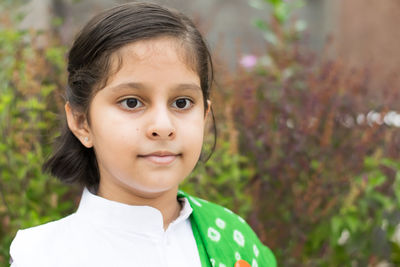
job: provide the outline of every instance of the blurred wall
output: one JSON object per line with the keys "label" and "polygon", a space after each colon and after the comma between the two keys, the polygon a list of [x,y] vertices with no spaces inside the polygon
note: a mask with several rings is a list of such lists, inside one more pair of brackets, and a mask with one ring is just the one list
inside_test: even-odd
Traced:
{"label": "blurred wall", "polygon": [[326,44],[328,37],[334,33],[336,28],[336,19],[339,14],[339,2],[335,0],[306,0],[306,6],[299,11],[299,15],[307,24],[307,28],[305,36],[305,44],[313,50],[313,51],[318,52],[322,51]]}
{"label": "blurred wall", "polygon": [[[397,68],[400,62],[400,51],[397,47],[400,40],[400,32],[397,28],[400,23],[400,0],[305,0],[306,6],[300,10],[297,16],[306,21],[308,26],[304,44],[312,50],[318,53],[323,50],[327,42],[328,36],[333,36],[333,47],[336,55],[346,59],[350,65],[365,66],[372,64],[381,64],[381,70],[391,70]],[[265,44],[259,31],[251,26],[251,21],[256,18],[267,18],[267,12],[250,7],[247,0],[159,0],[148,1],[144,2],[154,2],[164,4],[182,11],[195,20],[205,34],[215,56],[234,66],[239,55],[245,53],[263,53],[265,49]],[[94,14],[106,8],[129,1],[122,0],[32,0],[23,10],[28,14],[22,25],[44,29],[49,28],[51,24],[50,15],[52,11],[64,19],[64,23],[61,29],[62,36],[65,43],[69,44],[79,29]]]}
{"label": "blurred wall", "polygon": [[[144,2],[154,2],[164,4],[182,11],[195,20],[205,35],[213,50],[213,54],[227,62],[231,66],[235,66],[239,55],[245,53],[265,53],[265,43],[259,31],[251,26],[251,21],[256,18],[267,18],[267,12],[251,8],[247,0],[158,0],[148,1]],[[106,8],[129,1],[124,0],[32,0],[25,8],[27,16],[23,23],[24,26],[45,29],[50,28],[50,16],[52,11],[65,20],[61,29],[62,35],[65,43],[70,43],[79,28],[94,14]],[[330,7],[333,1],[325,0],[307,0],[307,6],[301,10],[298,15],[306,21],[309,29],[305,43],[316,51],[320,51],[324,45],[327,33],[331,30],[332,13]]]}
{"label": "blurred wall", "polygon": [[[205,33],[207,39],[215,54],[226,61],[231,65],[235,64],[236,54],[263,50],[263,42],[258,30],[250,26],[252,18],[261,17],[265,17],[264,12],[255,9],[249,6],[247,1],[239,0],[194,0],[190,1],[184,0],[160,0],[146,1],[143,2],[153,2],[163,4],[170,7],[175,8],[183,12],[193,19],[199,26],[202,32]],[[65,0],[52,0],[53,7],[54,12],[65,20],[61,29],[63,38],[65,43],[69,43],[82,25],[89,20],[92,15],[106,8],[130,1],[117,0],[83,0],[79,1]],[[39,0],[31,0],[34,2]],[[51,0],[44,0],[50,2]]]}
{"label": "blurred wall", "polygon": [[387,69],[398,68],[400,61],[400,51],[399,47],[400,37],[400,0],[383,0],[378,1],[374,0],[340,0],[340,15],[338,18],[338,30],[336,34],[339,53],[349,60],[352,64],[365,65],[372,63],[377,64],[384,64]]}

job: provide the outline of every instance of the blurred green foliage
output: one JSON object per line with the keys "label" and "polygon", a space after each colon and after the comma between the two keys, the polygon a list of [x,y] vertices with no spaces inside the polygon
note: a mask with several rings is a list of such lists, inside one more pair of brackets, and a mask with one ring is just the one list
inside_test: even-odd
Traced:
{"label": "blurred green foliage", "polygon": [[30,227],[50,221],[64,216],[72,211],[74,206],[73,199],[66,194],[72,190],[61,185],[58,181],[42,172],[41,168],[46,156],[50,153],[52,142],[57,133],[56,128],[59,122],[57,115],[60,102],[59,90],[65,83],[65,66],[64,55],[66,50],[48,35],[14,28],[14,19],[2,12],[2,18],[0,32],[0,266],[7,266],[9,259],[8,251],[10,243],[18,229]]}
{"label": "blurred green foliage", "polygon": [[225,140],[220,140],[220,143],[213,154],[211,159],[205,163],[200,160],[195,169],[189,177],[184,182],[181,186],[181,190],[219,204],[232,210],[244,217],[247,217],[251,209],[251,197],[247,189],[248,181],[252,175],[252,171],[245,162],[248,160],[231,149],[230,143]]}
{"label": "blurred green foliage", "polygon": [[[371,157],[364,158],[364,172],[350,181],[350,187],[347,193],[344,197],[338,213],[331,217],[328,225],[320,225],[313,232],[311,247],[319,246],[324,242],[323,237],[330,237],[330,253],[332,254],[331,265],[344,265],[354,261],[360,266],[376,265],[383,259],[394,264],[399,264],[398,253],[396,249],[398,246],[400,232],[396,232],[397,226],[400,222],[400,167],[400,162],[388,159],[382,159]],[[388,190],[385,189],[389,184],[391,188]]]}

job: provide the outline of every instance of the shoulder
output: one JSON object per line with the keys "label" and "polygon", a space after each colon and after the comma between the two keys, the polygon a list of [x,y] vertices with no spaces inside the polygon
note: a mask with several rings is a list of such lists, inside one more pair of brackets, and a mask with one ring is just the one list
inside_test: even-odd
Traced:
{"label": "shoulder", "polygon": [[193,210],[194,215],[205,216],[207,217],[206,221],[213,220],[215,225],[219,228],[223,229],[230,224],[235,228],[239,228],[242,230],[249,231],[250,233],[256,235],[252,229],[243,218],[227,208],[212,202],[196,197],[191,195],[185,194],[189,201]]}
{"label": "shoulder", "polygon": [[52,251],[60,242],[64,242],[65,236],[68,235],[68,230],[75,214],[73,214],[56,221],[49,222],[45,224],[21,230],[18,231],[10,247],[10,255],[17,266],[26,266],[24,263],[31,259],[43,259],[48,258]]}
{"label": "shoulder", "polygon": [[230,244],[230,246],[235,252],[235,256],[237,259],[237,252],[240,251],[241,258],[247,258],[251,262],[253,258],[259,260],[265,264],[260,266],[276,266],[276,260],[271,250],[261,242],[254,231],[244,219],[227,208],[200,198],[192,196],[180,191],[178,192],[187,198],[193,210],[192,219],[196,224],[200,233],[208,240],[215,241],[224,241]]}

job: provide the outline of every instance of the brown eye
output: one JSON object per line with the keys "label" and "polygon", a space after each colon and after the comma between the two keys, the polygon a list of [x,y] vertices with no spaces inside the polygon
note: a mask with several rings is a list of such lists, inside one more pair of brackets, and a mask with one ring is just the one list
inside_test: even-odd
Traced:
{"label": "brown eye", "polygon": [[193,103],[190,99],[184,98],[180,98],[182,99],[177,99],[175,102],[174,100],[173,107],[180,109],[187,109],[191,107]]}
{"label": "brown eye", "polygon": [[143,105],[138,99],[134,98],[129,98],[125,99],[120,102],[123,107],[127,109],[134,109],[142,106]]}

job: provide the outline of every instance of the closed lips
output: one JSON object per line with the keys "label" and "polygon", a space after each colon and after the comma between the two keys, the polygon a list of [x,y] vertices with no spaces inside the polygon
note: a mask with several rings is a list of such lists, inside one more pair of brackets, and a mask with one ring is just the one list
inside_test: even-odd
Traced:
{"label": "closed lips", "polygon": [[153,162],[153,163],[164,164],[168,164],[174,161],[176,157],[180,156],[182,154],[177,154],[169,152],[157,152],[153,153],[144,155],[139,155],[139,157],[147,159]]}

